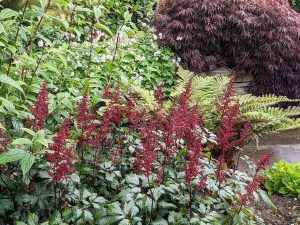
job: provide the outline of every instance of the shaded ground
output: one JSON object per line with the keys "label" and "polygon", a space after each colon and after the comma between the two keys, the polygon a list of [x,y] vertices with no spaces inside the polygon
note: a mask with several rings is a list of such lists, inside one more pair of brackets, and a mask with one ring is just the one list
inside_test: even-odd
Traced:
{"label": "shaded ground", "polygon": [[[246,155],[250,157],[250,159],[255,161],[262,156],[270,152],[274,153],[273,157],[272,162],[276,162],[280,160],[291,163],[300,163],[300,129],[297,130],[285,132],[281,134],[277,134],[265,136],[261,138],[259,143],[260,147],[260,151],[256,148],[255,143],[251,143],[243,148],[242,155]],[[240,160],[238,170],[245,171],[249,172],[248,167],[246,163]]]}
{"label": "shaded ground", "polygon": [[276,195],[270,197],[273,203],[277,206],[278,210],[277,214],[271,209],[263,202],[260,202],[256,208],[257,209],[256,214],[264,219],[265,223],[268,225],[300,225],[300,200],[294,198],[284,197]]}

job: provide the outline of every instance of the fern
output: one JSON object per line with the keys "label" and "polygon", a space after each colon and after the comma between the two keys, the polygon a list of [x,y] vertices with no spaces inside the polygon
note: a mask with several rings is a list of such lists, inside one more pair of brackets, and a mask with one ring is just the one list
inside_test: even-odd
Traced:
{"label": "fern", "polygon": [[[255,133],[258,135],[274,133],[300,128],[300,119],[294,118],[300,115],[300,107],[289,107],[285,109],[275,106],[280,103],[293,102],[300,101],[300,100],[292,100],[283,96],[267,95],[259,97],[248,94],[240,95],[235,96],[239,102],[241,111],[240,116],[240,121],[251,121],[253,125]],[[226,76],[205,76],[207,77],[196,76],[192,73],[186,70],[179,68],[178,73],[180,80],[175,88],[175,90],[171,95],[173,98],[179,95],[183,90],[185,85],[191,80],[192,82],[192,105],[198,104],[204,116],[207,125],[209,129],[213,130],[218,122],[215,106],[218,97],[223,95],[227,84],[230,80],[230,77]],[[151,109],[153,109],[158,106],[152,93],[139,87],[134,89],[144,98],[142,103]],[[165,104],[170,106],[170,101]]]}

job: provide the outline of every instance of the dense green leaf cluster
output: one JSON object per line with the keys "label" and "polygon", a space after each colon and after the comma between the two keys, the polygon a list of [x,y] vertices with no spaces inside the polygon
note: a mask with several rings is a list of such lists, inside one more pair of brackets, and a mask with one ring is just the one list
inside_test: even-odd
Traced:
{"label": "dense green leaf cluster", "polygon": [[298,12],[300,12],[300,1],[298,0],[289,0],[292,7]]}
{"label": "dense green leaf cluster", "polygon": [[279,193],[286,196],[298,197],[300,200],[300,164],[295,164],[279,161],[271,168],[265,171],[267,178],[265,181],[265,186],[270,194],[277,193]]}

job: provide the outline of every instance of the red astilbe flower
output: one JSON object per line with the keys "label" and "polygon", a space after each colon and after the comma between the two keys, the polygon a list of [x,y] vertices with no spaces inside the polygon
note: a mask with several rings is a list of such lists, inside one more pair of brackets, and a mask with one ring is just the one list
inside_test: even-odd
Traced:
{"label": "red astilbe flower", "polygon": [[54,144],[49,145],[49,149],[54,152],[52,153],[48,152],[47,155],[47,161],[51,163],[50,167],[48,168],[48,172],[52,179],[53,184],[55,185],[62,182],[67,179],[72,171],[74,171],[73,163],[75,159],[74,158],[74,154],[75,150],[73,146],[67,146],[68,144],[67,140],[68,140],[70,134],[71,128],[71,121],[67,119],[66,119],[58,132],[55,136],[54,140]]}
{"label": "red astilbe flower", "polygon": [[228,167],[233,167],[234,163],[234,158],[238,151],[237,146],[243,145],[244,141],[248,139],[252,133],[252,127],[250,122],[241,123],[238,118],[240,113],[240,108],[239,103],[235,95],[233,86],[234,82],[234,77],[228,84],[224,95],[219,98],[216,107],[218,113],[220,117],[220,122],[216,130],[216,134],[218,139],[219,145],[214,148],[212,152],[214,157],[220,161],[220,164],[224,164],[226,163]]}
{"label": "red astilbe flower", "polygon": [[135,173],[139,174],[143,174],[147,176],[150,176],[155,168],[159,166],[156,162],[160,155],[157,148],[158,148],[157,141],[157,137],[152,129],[146,127],[140,130],[142,147],[137,148],[136,151],[136,157],[134,162],[135,170],[134,168]]}
{"label": "red astilbe flower", "polygon": [[256,172],[252,182],[251,183],[247,185],[246,190],[247,191],[246,194],[239,194],[240,196],[242,206],[243,205],[247,205],[248,202],[254,200],[254,192],[256,192],[259,187],[260,186],[262,181],[265,178],[262,176],[258,175],[259,172],[263,170],[271,163],[271,159],[273,155],[273,153],[270,153],[263,156],[258,160],[255,163],[255,168]]}
{"label": "red astilbe flower", "polygon": [[30,126],[36,131],[43,129],[45,125],[45,120],[48,115],[49,115],[48,108],[48,98],[47,83],[43,83],[35,103],[30,110],[34,117],[33,119],[27,118],[29,119],[27,119]]}
{"label": "red astilbe flower", "polygon": [[267,165],[268,166],[271,162],[271,158],[273,157],[273,153],[268,153],[270,154],[266,154],[266,155],[261,157],[260,159],[255,162],[255,168],[257,172],[261,172],[260,171],[265,169]]}
{"label": "red astilbe flower", "polygon": [[83,148],[93,146],[95,141],[94,141],[93,137],[95,137],[97,125],[92,122],[97,119],[97,115],[90,112],[89,99],[87,92],[85,92],[78,109],[78,115],[76,119],[78,127],[81,131],[81,134],[79,138],[79,146]]}
{"label": "red astilbe flower", "polygon": [[185,172],[185,177],[186,183],[190,186],[193,179],[202,174],[201,169],[201,164],[200,160],[203,156],[202,149],[203,151],[202,137],[201,132],[205,132],[203,130],[204,124],[202,116],[197,106],[190,107],[191,87],[191,82],[188,82],[185,87],[184,91],[181,95],[178,102],[175,101],[173,105],[170,110],[170,117],[168,120],[169,122],[167,128],[169,141],[167,144],[168,148],[171,152],[178,149],[173,147],[175,140],[183,139],[185,142],[187,148],[187,152],[185,156],[185,162],[182,168]]}
{"label": "red astilbe flower", "polygon": [[248,205],[246,204],[250,201],[253,201],[255,197],[254,196],[254,192],[256,192],[260,185],[263,179],[263,176],[261,176],[257,175],[249,185],[248,184],[246,188],[246,192],[245,194],[241,194],[239,193],[242,206],[243,205]]}
{"label": "red astilbe flower", "polygon": [[9,138],[8,140],[7,134],[4,130],[0,128],[0,154],[6,151],[8,146],[10,142]]}

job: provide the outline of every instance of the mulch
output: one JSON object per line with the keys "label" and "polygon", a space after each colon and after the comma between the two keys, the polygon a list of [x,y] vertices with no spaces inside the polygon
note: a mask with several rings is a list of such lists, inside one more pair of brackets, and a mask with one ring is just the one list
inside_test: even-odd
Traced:
{"label": "mulch", "polygon": [[257,215],[264,219],[265,223],[268,225],[300,225],[300,200],[297,198],[284,197],[279,195],[274,195],[270,197],[270,198],[275,205],[276,205],[278,209],[277,213],[275,212],[270,208],[262,201],[257,205],[256,210]]}

